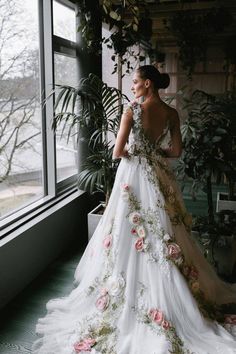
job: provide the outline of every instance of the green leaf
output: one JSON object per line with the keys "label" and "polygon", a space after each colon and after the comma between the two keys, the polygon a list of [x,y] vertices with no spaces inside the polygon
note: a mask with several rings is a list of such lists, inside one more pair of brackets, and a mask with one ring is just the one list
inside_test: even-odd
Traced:
{"label": "green leaf", "polygon": [[212,143],[214,143],[218,142],[222,140],[222,137],[220,136],[214,136],[212,139]]}

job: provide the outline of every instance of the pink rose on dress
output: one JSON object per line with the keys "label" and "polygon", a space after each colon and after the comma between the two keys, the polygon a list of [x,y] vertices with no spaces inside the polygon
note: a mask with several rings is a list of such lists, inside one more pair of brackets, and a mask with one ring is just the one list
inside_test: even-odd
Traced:
{"label": "pink rose on dress", "polygon": [[141,217],[140,213],[136,212],[132,212],[129,216],[129,220],[131,224],[135,225],[135,226],[140,224],[141,222]]}
{"label": "pink rose on dress", "polygon": [[83,351],[91,351],[91,347],[86,344],[82,341],[80,342],[78,342],[74,344],[74,348],[77,353],[79,353]]}
{"label": "pink rose on dress", "polygon": [[105,295],[103,295],[98,298],[96,302],[96,306],[98,310],[102,311],[102,312],[106,310],[109,304],[110,298],[109,300],[109,295],[107,294]]}
{"label": "pink rose on dress", "polygon": [[123,184],[121,188],[122,188],[123,191],[127,192],[131,189],[130,188],[128,184]]}
{"label": "pink rose on dress", "polygon": [[199,276],[198,269],[197,271],[196,267],[192,266],[190,270],[189,275],[190,279],[194,280],[198,279],[198,274]]}
{"label": "pink rose on dress", "polygon": [[140,252],[144,250],[144,241],[142,237],[139,237],[135,243],[135,249]]}
{"label": "pink rose on dress", "polygon": [[168,249],[168,256],[172,259],[177,260],[181,255],[181,250],[179,246],[175,243],[170,243],[170,245],[169,243],[167,247]]}
{"label": "pink rose on dress", "polygon": [[225,323],[227,324],[236,325],[236,315],[234,314],[228,314],[230,315],[226,315],[225,318]]}
{"label": "pink rose on dress", "polygon": [[135,100],[134,100],[129,104],[133,107],[136,107],[138,104],[139,103]]}
{"label": "pink rose on dress", "polygon": [[84,338],[84,343],[85,343],[91,346],[91,347],[94,346],[95,342],[96,344],[96,340],[92,338],[86,338],[85,340]]}
{"label": "pink rose on dress", "polygon": [[91,347],[96,343],[95,339],[89,338],[85,339],[83,341],[77,342],[74,344],[74,348],[77,353],[84,352],[82,351],[86,351],[90,352],[92,348]]}
{"label": "pink rose on dress", "polygon": [[161,324],[164,319],[163,312],[157,309],[151,309],[148,314],[152,321],[153,321],[159,325],[161,325]]}
{"label": "pink rose on dress", "polygon": [[165,330],[167,330],[171,327],[170,324],[167,320],[163,320],[161,324],[162,328]]}
{"label": "pink rose on dress", "polygon": [[103,244],[104,248],[109,249],[111,248],[112,244],[112,235],[110,234],[106,236],[103,240]]}
{"label": "pink rose on dress", "polygon": [[108,290],[106,288],[102,288],[100,291],[101,296],[107,295],[108,294]]}
{"label": "pink rose on dress", "polygon": [[137,235],[137,232],[135,228],[132,228],[131,231],[132,236],[133,235]]}

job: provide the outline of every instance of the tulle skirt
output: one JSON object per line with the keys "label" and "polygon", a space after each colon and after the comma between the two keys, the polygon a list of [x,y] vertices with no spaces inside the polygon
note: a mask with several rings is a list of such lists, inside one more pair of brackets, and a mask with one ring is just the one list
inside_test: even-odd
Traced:
{"label": "tulle skirt", "polygon": [[227,284],[220,280],[206,260],[191,235],[191,218],[185,209],[179,189],[166,159],[161,158],[149,169],[143,158],[133,156],[129,159],[122,159],[118,169],[114,186],[107,208],[78,265],[75,274],[75,288],[67,297],[51,300],[47,305],[47,315],[39,320],[36,328],[39,338],[33,345],[33,354],[70,354],[74,353],[111,354],[164,354],[168,353],[205,354],[236,354],[236,336],[233,316],[226,318],[219,312],[219,304],[236,303],[236,286]]}

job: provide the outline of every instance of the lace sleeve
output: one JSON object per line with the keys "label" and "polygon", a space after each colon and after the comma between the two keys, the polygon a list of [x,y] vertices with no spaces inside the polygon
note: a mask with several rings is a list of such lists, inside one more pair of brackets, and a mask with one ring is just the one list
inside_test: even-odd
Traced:
{"label": "lace sleeve", "polygon": [[125,105],[124,109],[124,113],[125,113],[131,110],[134,114],[135,108],[136,110],[139,105],[137,101],[132,101],[130,102],[129,103]]}

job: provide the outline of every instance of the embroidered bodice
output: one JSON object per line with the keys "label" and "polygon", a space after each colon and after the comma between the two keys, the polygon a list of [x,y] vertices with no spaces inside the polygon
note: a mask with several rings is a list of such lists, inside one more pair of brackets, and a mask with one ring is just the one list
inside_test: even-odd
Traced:
{"label": "embroidered bodice", "polygon": [[156,158],[162,156],[166,156],[161,148],[162,144],[168,133],[169,129],[169,122],[167,122],[166,126],[163,131],[159,136],[154,142],[149,138],[143,128],[142,119],[142,110],[141,105],[136,102],[129,105],[133,112],[133,123],[132,130],[129,137],[129,151],[130,155],[133,155],[143,157],[150,159]]}

